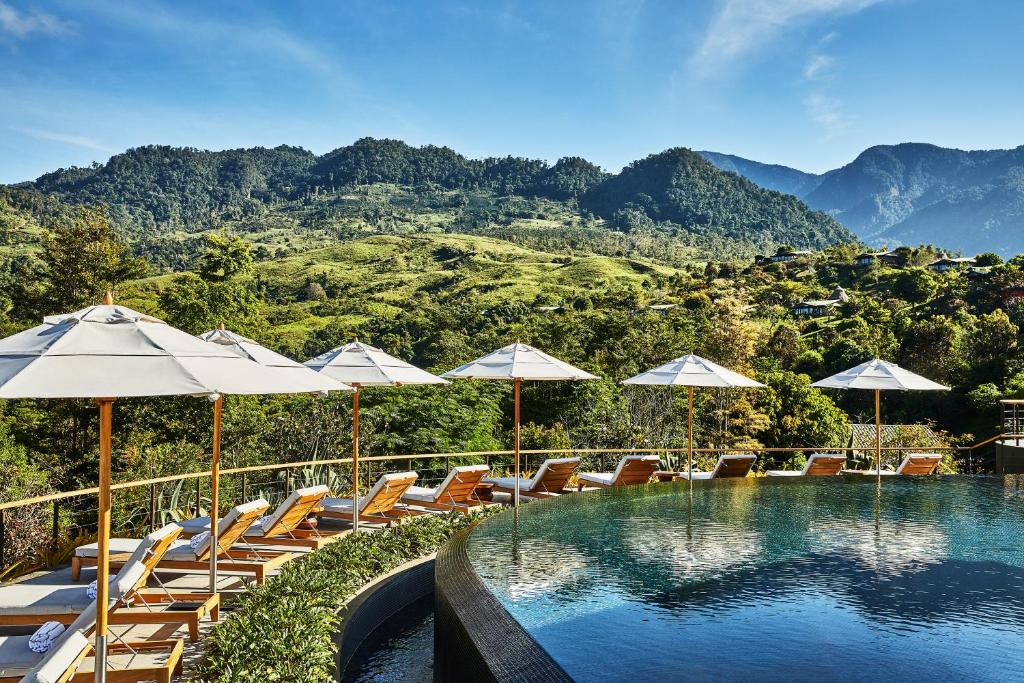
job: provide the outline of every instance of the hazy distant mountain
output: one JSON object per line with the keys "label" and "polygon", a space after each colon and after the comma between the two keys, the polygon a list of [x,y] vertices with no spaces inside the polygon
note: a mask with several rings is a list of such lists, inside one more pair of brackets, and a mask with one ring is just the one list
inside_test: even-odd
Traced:
{"label": "hazy distant mountain", "polygon": [[776,164],[767,164],[728,154],[701,150],[699,153],[714,165],[724,171],[732,172],[745,177],[764,188],[792,194],[798,197],[804,197],[816,188],[822,180],[823,176]]}
{"label": "hazy distant mountain", "polygon": [[966,151],[916,143],[870,147],[849,164],[806,181],[806,185],[795,184],[795,179],[812,174],[713,153],[702,153],[722,169],[740,173],[766,188],[793,191],[811,207],[828,212],[866,241],[894,245],[926,242],[969,253],[996,251],[1006,255],[1024,251],[1024,146],[1009,150]]}

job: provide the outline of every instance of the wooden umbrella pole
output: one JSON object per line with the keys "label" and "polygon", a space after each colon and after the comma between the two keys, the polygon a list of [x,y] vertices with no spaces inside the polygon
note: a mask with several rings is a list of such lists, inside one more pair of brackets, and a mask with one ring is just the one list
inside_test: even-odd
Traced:
{"label": "wooden umbrella pole", "polygon": [[693,444],[693,405],[694,389],[690,385],[688,393],[688,476],[692,482]]}
{"label": "wooden umbrella pole", "polygon": [[353,513],[352,522],[354,531],[358,531],[359,525],[359,471],[358,467],[359,447],[359,384],[353,384],[353,485],[352,503]]}
{"label": "wooden umbrella pole", "polygon": [[876,417],[875,421],[876,431],[876,472],[877,482],[880,486],[881,478],[881,434],[880,411],[880,390],[875,389],[875,401]]}
{"label": "wooden umbrella pole", "polygon": [[113,398],[102,398],[97,400],[100,415],[99,466],[99,492],[97,558],[97,603],[95,637],[95,670],[94,679],[97,683],[101,683],[106,680],[106,667],[108,612],[109,542],[110,534],[111,512],[110,470],[111,466],[112,412]]}
{"label": "wooden umbrella pole", "polygon": [[218,396],[214,402],[212,456],[211,478],[210,519],[210,545],[211,551],[209,576],[211,593],[217,593],[217,559],[219,550],[218,539],[219,515],[219,487],[221,436],[221,427],[223,400],[223,396]]}
{"label": "wooden umbrella pole", "polygon": [[517,378],[514,381],[514,466],[515,473],[514,500],[513,502],[515,507],[519,507],[520,491],[520,395],[521,379]]}

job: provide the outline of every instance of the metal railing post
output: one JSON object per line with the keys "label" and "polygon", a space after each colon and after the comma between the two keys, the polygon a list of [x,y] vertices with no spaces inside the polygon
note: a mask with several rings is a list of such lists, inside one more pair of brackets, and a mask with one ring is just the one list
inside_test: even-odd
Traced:
{"label": "metal railing post", "polygon": [[6,559],[6,509],[0,509],[0,568],[5,568],[7,564]]}
{"label": "metal railing post", "polygon": [[52,506],[52,539],[51,543],[54,550],[58,549],[59,543],[59,501],[54,499]]}
{"label": "metal railing post", "polygon": [[242,501],[243,503],[248,501],[247,488],[247,473],[243,471],[241,474],[242,484]]}
{"label": "metal railing post", "polygon": [[157,514],[156,505],[156,484],[150,484],[149,498],[150,528],[151,533],[156,529],[156,518]]}
{"label": "metal railing post", "polygon": [[196,482],[196,487],[195,510],[195,516],[197,517],[201,515],[201,479],[197,477]]}

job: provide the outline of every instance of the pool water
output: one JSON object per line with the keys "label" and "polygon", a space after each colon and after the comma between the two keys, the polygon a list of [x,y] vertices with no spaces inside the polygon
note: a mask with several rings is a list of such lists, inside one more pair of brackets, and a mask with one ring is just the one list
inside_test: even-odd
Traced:
{"label": "pool water", "polygon": [[508,512],[485,521],[469,537],[470,564],[507,610],[572,677],[579,681],[674,680],[845,681],[1004,681],[1024,678],[1024,484],[1015,479],[954,477],[890,478],[880,483],[839,477],[798,480],[744,479],[688,483],[667,484],[591,493],[524,505],[518,516]]}
{"label": "pool water", "polygon": [[374,631],[360,646],[348,664],[342,680],[348,683],[431,683],[433,678],[434,598],[432,594],[402,609]]}

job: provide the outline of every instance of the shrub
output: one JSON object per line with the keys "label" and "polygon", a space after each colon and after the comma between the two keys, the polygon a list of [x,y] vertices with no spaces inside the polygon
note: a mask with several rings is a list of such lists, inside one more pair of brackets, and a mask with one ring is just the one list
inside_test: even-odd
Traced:
{"label": "shrub", "polygon": [[240,599],[239,605],[226,620],[216,626],[208,637],[206,658],[199,667],[195,679],[201,681],[236,682],[249,681],[314,682],[331,680],[336,649],[331,637],[339,630],[341,620],[337,613],[341,605],[369,581],[407,562],[435,551],[456,532],[498,509],[490,508],[485,512],[466,516],[456,513],[424,517],[380,532],[354,534],[287,564],[278,575],[261,586],[250,588]]}

